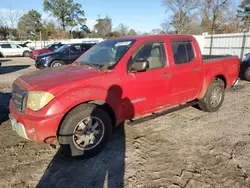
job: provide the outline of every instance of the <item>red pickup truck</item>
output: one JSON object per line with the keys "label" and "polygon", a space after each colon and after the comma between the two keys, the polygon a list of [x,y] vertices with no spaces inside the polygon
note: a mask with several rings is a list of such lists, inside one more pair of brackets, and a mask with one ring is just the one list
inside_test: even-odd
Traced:
{"label": "red pickup truck", "polygon": [[13,83],[12,99],[10,103],[10,117],[13,129],[21,136],[27,139],[43,143],[51,143],[57,139],[62,147],[70,147],[72,156],[92,156],[98,153],[105,145],[111,135],[112,128],[127,120],[137,120],[163,113],[164,115],[164,110],[183,105],[198,105],[203,111],[210,112],[218,111],[223,102],[225,89],[233,85],[237,80],[239,72],[240,61],[238,57],[230,56],[202,56],[197,42],[194,37],[187,35],[157,35],[155,36],[127,37],[103,41],[90,49],[82,55],[71,65],[34,72],[20,77]]}

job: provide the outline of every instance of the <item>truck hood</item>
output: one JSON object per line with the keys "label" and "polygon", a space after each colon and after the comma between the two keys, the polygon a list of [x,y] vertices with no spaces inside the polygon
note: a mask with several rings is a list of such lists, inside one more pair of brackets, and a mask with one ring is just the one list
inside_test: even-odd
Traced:
{"label": "truck hood", "polygon": [[43,53],[38,56],[41,58],[53,55],[55,56],[56,55],[60,55],[63,53],[59,52],[55,52],[50,51]]}
{"label": "truck hood", "polygon": [[43,91],[47,91],[52,88],[58,86],[65,84],[70,84],[71,82],[78,81],[94,77],[101,75],[106,73],[99,70],[92,68],[86,68],[74,65],[67,65],[69,66],[65,66],[47,69],[41,70],[26,74],[17,78],[15,82],[24,89],[29,90]]}

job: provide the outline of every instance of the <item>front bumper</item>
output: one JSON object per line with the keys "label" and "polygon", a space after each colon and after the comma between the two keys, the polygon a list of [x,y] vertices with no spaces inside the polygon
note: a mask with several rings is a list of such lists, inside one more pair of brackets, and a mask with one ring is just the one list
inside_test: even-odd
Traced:
{"label": "front bumper", "polygon": [[39,69],[42,69],[47,68],[47,64],[46,60],[42,59],[36,59],[35,62],[35,67]]}
{"label": "front bumper", "polygon": [[21,112],[17,110],[13,104],[12,99],[10,102],[10,118],[12,125],[13,130],[17,132],[17,134],[26,139],[35,141],[41,143],[52,143],[56,138],[58,126],[60,125],[61,119],[62,119],[64,115],[63,113],[50,115],[42,116],[37,116],[30,114]]}
{"label": "front bumper", "polygon": [[18,122],[17,121],[12,115],[9,115],[9,118],[11,122],[12,127],[12,131],[13,129],[17,134],[25,139],[26,139],[30,140],[29,139],[27,136],[26,131],[24,125]]}

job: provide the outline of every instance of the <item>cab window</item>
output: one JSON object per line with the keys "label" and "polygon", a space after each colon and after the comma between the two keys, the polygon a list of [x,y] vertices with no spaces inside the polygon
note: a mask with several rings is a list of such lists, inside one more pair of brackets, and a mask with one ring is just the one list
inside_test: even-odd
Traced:
{"label": "cab window", "polygon": [[160,68],[165,66],[166,64],[166,58],[164,44],[163,42],[153,42],[145,45],[136,53],[132,59],[132,62],[143,60],[147,60],[149,63],[149,69]]}

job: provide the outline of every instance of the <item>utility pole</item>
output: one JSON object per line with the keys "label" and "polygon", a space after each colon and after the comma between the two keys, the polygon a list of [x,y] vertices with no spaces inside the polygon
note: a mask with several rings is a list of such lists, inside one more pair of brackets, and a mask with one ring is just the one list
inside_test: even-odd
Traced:
{"label": "utility pole", "polygon": [[41,31],[39,31],[40,35],[40,39],[41,49],[42,47],[42,35]]}

